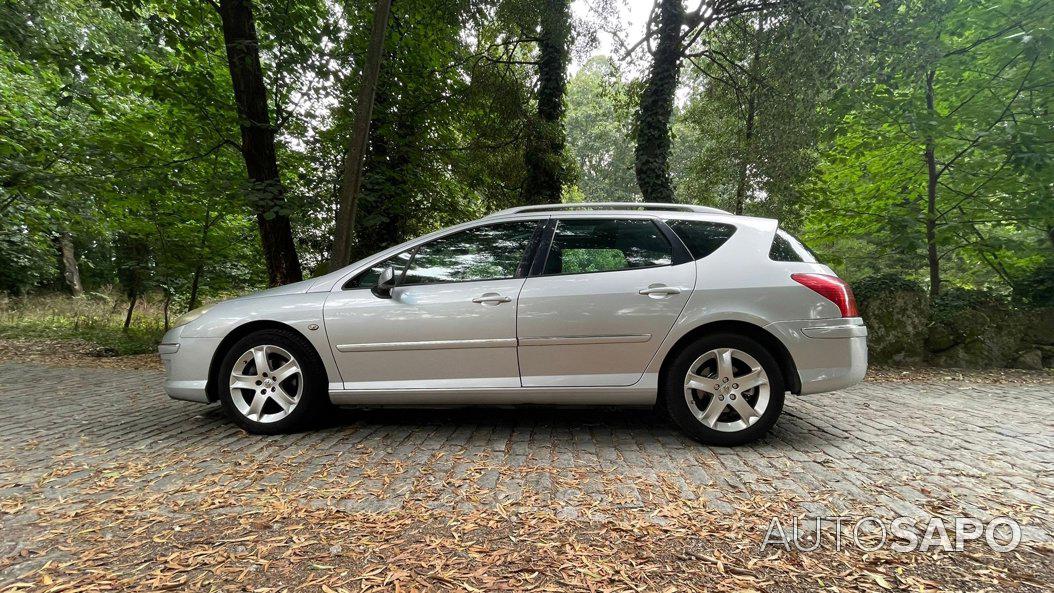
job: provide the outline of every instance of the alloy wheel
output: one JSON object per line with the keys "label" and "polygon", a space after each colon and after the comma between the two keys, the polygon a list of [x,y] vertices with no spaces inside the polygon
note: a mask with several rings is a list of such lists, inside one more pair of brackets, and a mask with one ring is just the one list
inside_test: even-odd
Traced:
{"label": "alloy wheel", "polygon": [[747,428],[760,420],[768,407],[770,399],[770,388],[768,376],[761,364],[750,354],[734,348],[718,348],[709,351],[697,358],[690,366],[684,382],[684,395],[690,412],[706,427],[723,432],[736,432]]}
{"label": "alloy wheel", "polygon": [[304,387],[303,373],[298,362],[286,349],[272,345],[260,345],[252,348],[241,355],[233,366],[229,382],[231,400],[238,411],[249,420],[262,423],[276,422],[288,416],[300,402]]}

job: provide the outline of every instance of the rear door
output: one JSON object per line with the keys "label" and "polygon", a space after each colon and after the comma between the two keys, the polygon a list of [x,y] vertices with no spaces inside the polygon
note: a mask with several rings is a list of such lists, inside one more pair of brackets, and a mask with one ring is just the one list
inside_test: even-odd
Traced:
{"label": "rear door", "polygon": [[517,318],[521,380],[524,387],[589,386],[627,386],[637,382],[686,303],[695,285],[696,267],[681,242],[667,227],[648,217],[577,216],[554,218],[547,232],[548,250],[539,259],[520,292]]}

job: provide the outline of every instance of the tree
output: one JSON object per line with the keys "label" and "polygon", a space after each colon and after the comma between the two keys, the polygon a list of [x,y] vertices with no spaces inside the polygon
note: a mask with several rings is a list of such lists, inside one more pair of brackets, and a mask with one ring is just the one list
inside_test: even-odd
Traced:
{"label": "tree", "polygon": [[275,147],[275,130],[270,121],[267,92],[261,67],[259,44],[250,0],[220,0],[215,6],[221,18],[228,65],[238,111],[241,134],[241,149],[250,183],[250,200],[255,211],[270,285],[274,286],[302,280],[302,273],[293,238],[291,224],[285,202],[285,189],[280,178]]}
{"label": "tree", "polygon": [[[532,41],[525,39],[522,14],[508,5],[460,0],[446,0],[429,4],[393,3],[389,34],[391,40],[379,78],[371,121],[355,224],[352,260],[437,228],[520,202],[526,174],[524,148],[532,119],[530,81]],[[332,126],[310,142],[311,157],[297,176],[325,180],[315,186],[334,188],[331,193],[312,195],[310,216],[331,219],[343,156],[332,151],[333,142],[345,146],[354,128],[348,103],[357,93],[361,79],[355,70],[334,72],[335,95],[345,101],[333,110]],[[349,26],[338,34],[335,58],[342,62],[365,53],[373,11],[363,10],[348,14]],[[319,173],[318,163],[327,167]]]}
{"label": "tree", "polygon": [[351,143],[345,160],[333,240],[334,244],[330,269],[336,269],[351,263],[354,229],[362,178],[363,166],[377,84],[383,53],[383,47],[392,0],[377,0],[373,18],[373,24],[357,102]]}
{"label": "tree", "polygon": [[686,15],[681,0],[659,0],[648,24],[648,36],[650,40],[653,21],[657,29],[657,42],[643,92],[637,117],[637,142],[635,152],[635,171],[637,181],[645,202],[674,202],[674,193],[669,173],[670,125],[682,56],[681,30],[684,24]]}
{"label": "tree", "polygon": [[789,223],[795,216],[801,188],[816,164],[816,143],[826,116],[821,107],[833,96],[839,76],[852,66],[843,62],[850,46],[846,14],[841,8],[818,2],[805,5],[785,3],[717,25],[707,34],[706,44],[686,51],[686,82],[690,88],[685,106],[674,118],[675,135],[680,139],[674,149],[674,161],[686,164],[671,171],[676,182],[678,200],[720,206],[733,212],[778,217]]}
{"label": "tree", "polygon": [[537,63],[538,79],[537,102],[537,121],[528,138],[525,156],[527,175],[524,185],[524,201],[528,203],[560,203],[563,185],[567,177],[564,151],[566,143],[566,135],[563,121],[565,110],[564,100],[567,84],[567,70],[571,41],[570,0],[540,0]]}
{"label": "tree", "polygon": [[623,81],[612,60],[605,56],[598,56],[591,59],[570,79],[567,92],[568,109],[566,119],[568,150],[576,168],[577,192],[589,201],[637,201],[641,197],[635,183],[632,138],[631,91]]}
{"label": "tree", "polygon": [[[671,144],[670,125],[681,64],[686,50],[692,47],[714,26],[730,19],[775,5],[777,1],[755,0],[722,0],[712,3],[702,3],[695,11],[686,12],[681,0],[656,0],[643,39],[632,48],[629,53],[641,45],[648,46],[652,59],[646,79],[637,116],[637,142],[635,154],[635,168],[637,180],[645,200],[649,202],[674,202],[674,189],[670,178],[669,161]],[[702,51],[699,56],[712,60],[712,53]],[[654,49],[650,46],[654,38]]]}
{"label": "tree", "polygon": [[871,30],[884,46],[897,49],[876,55],[863,82],[844,94],[845,110],[812,192],[816,205],[853,213],[854,220],[835,220],[814,224],[810,234],[867,235],[877,248],[909,254],[905,266],[914,273],[916,261],[924,261],[932,299],[940,295],[948,268],[975,282],[994,280],[1010,288],[1033,265],[1019,259],[1045,241],[1052,215],[1049,184],[1051,163],[1049,113],[1050,90],[1054,81],[1049,63],[1054,43],[1048,33],[1052,20],[1047,2],[1024,2],[989,10],[981,0],[970,2],[936,2],[923,5],[888,3],[869,16]]}

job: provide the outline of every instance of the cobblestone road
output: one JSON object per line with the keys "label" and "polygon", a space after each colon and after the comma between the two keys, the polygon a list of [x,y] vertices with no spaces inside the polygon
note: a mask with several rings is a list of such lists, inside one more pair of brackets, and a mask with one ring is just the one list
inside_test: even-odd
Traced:
{"label": "cobblestone road", "polygon": [[[779,423],[767,439],[749,446],[722,450],[700,446],[648,412],[637,410],[488,409],[343,411],[326,426],[308,433],[264,438],[247,435],[226,421],[218,408],[168,400],[161,392],[158,372],[46,367],[27,363],[0,363],[3,409],[0,419],[0,501],[22,510],[54,501],[85,506],[104,501],[84,484],[118,474],[132,487],[193,497],[188,487],[228,474],[230,469],[266,463],[283,471],[232,477],[248,486],[261,484],[318,505],[340,505],[354,511],[385,511],[424,495],[430,507],[543,505],[564,517],[587,519],[598,508],[647,508],[663,497],[703,497],[711,508],[730,508],[740,500],[790,494],[805,515],[967,515],[984,519],[1005,514],[1023,521],[1025,541],[1052,542],[1054,495],[1054,386],[1042,385],[871,382],[837,393],[791,398]],[[0,514],[0,556],[10,557],[34,528],[34,514],[9,510]],[[314,481],[344,482],[359,495],[336,501],[312,493]]]}

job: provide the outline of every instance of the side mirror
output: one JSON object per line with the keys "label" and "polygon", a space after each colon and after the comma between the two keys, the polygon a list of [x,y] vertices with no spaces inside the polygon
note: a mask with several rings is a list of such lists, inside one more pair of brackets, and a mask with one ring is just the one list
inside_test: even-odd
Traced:
{"label": "side mirror", "polygon": [[391,292],[395,285],[395,272],[393,266],[387,266],[381,273],[375,286],[371,288],[372,293],[379,298],[391,298]]}

